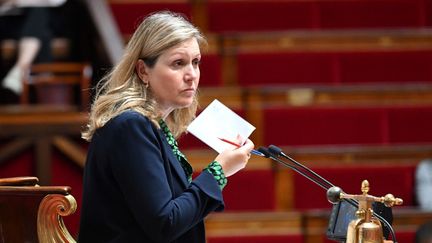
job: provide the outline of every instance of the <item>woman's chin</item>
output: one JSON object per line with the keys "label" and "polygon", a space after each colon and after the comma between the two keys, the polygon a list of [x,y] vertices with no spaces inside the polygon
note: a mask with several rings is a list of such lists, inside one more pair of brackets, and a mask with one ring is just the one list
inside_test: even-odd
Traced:
{"label": "woman's chin", "polygon": [[191,106],[193,102],[193,98],[189,98],[191,99],[185,99],[178,103],[178,107],[181,108],[186,108]]}

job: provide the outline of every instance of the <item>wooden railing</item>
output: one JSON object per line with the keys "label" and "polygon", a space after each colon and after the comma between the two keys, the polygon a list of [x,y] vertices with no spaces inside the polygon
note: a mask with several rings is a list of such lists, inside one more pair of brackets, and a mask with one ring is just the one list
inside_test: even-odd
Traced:
{"label": "wooden railing", "polygon": [[34,166],[35,170],[34,174],[39,178],[41,185],[51,185],[51,169],[53,146],[57,147],[61,151],[72,158],[74,162],[83,167],[85,158],[86,151],[79,145],[69,138],[78,137],[87,120],[87,115],[64,106],[20,106],[6,106],[0,107],[0,138],[7,139],[7,143],[0,147],[0,164],[22,152],[30,146],[34,146],[35,158]]}

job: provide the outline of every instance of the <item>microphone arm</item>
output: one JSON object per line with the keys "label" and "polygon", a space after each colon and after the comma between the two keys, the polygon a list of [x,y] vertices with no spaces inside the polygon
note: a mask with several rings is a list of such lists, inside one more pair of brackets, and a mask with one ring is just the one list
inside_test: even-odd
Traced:
{"label": "microphone arm", "polygon": [[321,181],[319,181],[314,178],[309,176],[305,173],[294,166],[290,164],[289,164],[284,161],[280,159],[272,153],[267,148],[263,147],[259,147],[258,150],[260,152],[267,158],[269,158],[277,162],[282,164],[287,167],[295,171],[311,181],[325,190],[327,190],[330,188]]}
{"label": "microphone arm", "polygon": [[[264,154],[264,156],[278,162],[295,171],[316,184],[322,188],[327,191],[327,195],[330,203],[336,203],[341,200],[343,200],[347,202],[354,207],[358,208],[359,204],[357,200],[353,199],[345,198],[339,198],[342,191],[340,188],[335,186],[330,182],[315,172],[304,165],[298,162],[289,156],[284,153],[280,148],[274,145],[271,145],[267,148],[261,147],[257,150]],[[381,216],[374,212],[373,211],[373,215],[377,218],[389,229],[392,236],[393,242],[397,242],[394,230],[390,223],[385,219]],[[285,158],[295,164],[293,165],[289,164],[279,158],[280,155]],[[311,175],[306,174],[305,172],[297,168],[297,166],[311,174]],[[312,177],[315,176],[316,178]]]}
{"label": "microphone arm", "polygon": [[316,177],[324,184],[326,184],[326,188],[323,189],[327,190],[330,188],[336,186],[334,185],[315,172],[304,165],[298,162],[289,156],[284,153],[280,148],[274,145],[270,145],[268,150],[269,150],[270,153],[277,156],[281,156],[289,160],[295,164],[297,166],[305,170],[309,173]]}

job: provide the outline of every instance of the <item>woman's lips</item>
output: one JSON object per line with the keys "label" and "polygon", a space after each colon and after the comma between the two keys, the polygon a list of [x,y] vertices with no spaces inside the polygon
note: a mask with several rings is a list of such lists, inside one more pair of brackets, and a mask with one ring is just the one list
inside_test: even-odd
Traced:
{"label": "woman's lips", "polygon": [[189,95],[194,95],[195,93],[195,89],[191,88],[187,89],[185,89],[181,92]]}

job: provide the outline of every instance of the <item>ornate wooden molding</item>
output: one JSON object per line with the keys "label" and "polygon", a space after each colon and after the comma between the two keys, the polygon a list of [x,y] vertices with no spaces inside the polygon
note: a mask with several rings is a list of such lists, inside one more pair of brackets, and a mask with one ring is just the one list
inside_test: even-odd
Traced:
{"label": "ornate wooden molding", "polygon": [[75,239],[71,236],[64,224],[62,217],[70,215],[75,212],[77,205],[75,198],[71,195],[49,194],[41,201],[38,212],[37,227],[39,242],[48,243],[76,243]]}

